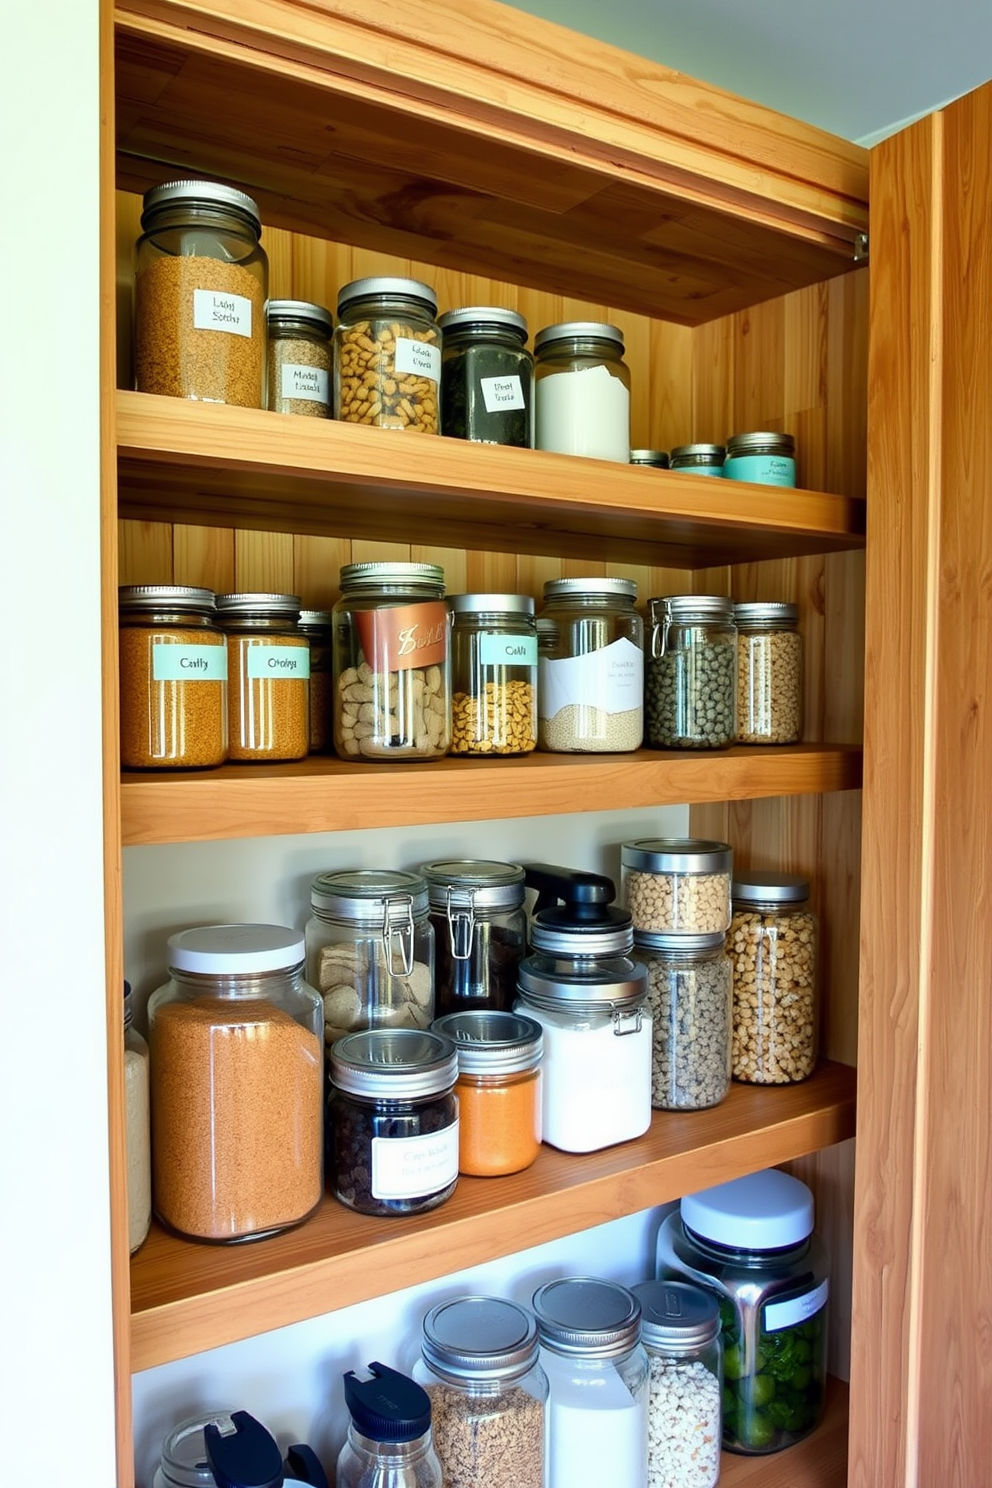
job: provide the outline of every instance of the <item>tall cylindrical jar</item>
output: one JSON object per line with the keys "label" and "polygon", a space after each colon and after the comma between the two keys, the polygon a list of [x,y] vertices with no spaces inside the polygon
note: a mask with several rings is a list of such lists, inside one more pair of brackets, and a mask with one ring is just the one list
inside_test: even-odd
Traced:
{"label": "tall cylindrical jar", "polygon": [[424,1316],[420,1359],[413,1374],[431,1396],[433,1440],[444,1472],[446,1488],[545,1488],[545,1440],[548,1381],[539,1361],[540,1347],[534,1315],[511,1301],[493,1297],[467,1296],[439,1304]]}
{"label": "tall cylindrical jar", "polygon": [[715,934],[635,936],[634,955],[647,966],[649,995],[653,1018],[653,1058],[652,1105],[662,1109],[701,1109],[721,1103],[729,1093],[731,1072],[732,973],[723,931]]}
{"label": "tall cylindrical jar", "polygon": [[640,1340],[641,1306],[632,1292],[615,1282],[576,1277],[552,1281],[537,1289],[532,1299],[541,1341],[541,1361],[549,1381],[548,1488],[603,1488],[607,1484],[640,1485],[646,1482],[648,1454],[648,1359]]}
{"label": "tall cylindrical jar", "polygon": [[224,636],[216,623],[215,597],[210,590],[191,586],[132,585],[119,588],[121,764],[126,768],[193,768],[218,765],[228,757],[228,655]]}
{"label": "tall cylindrical jar", "polygon": [[257,408],[263,408],[266,342],[265,307],[268,290],[267,256],[260,245],[261,225],[257,204],[241,191],[218,183],[182,180],[158,186],[145,193],[136,256],[135,299],[135,378],[138,391]]}
{"label": "tall cylindrical jar", "polygon": [[147,1043],[132,1025],[131,984],[124,982],[124,1068],[129,1250],[132,1255],[147,1237],[151,1219],[151,1161],[150,1126],[149,1052]]}
{"label": "tall cylindrical jar", "polygon": [[304,945],[302,933],[279,926],[233,924],[186,930],[169,937],[169,980],[152,995],[148,1007],[151,1072],[154,1208],[163,1223],[183,1235],[200,1240],[231,1241],[258,1238],[301,1222],[319,1205],[322,1187],[322,1022],[320,997],[303,979]]}
{"label": "tall cylindrical jar", "polygon": [[650,601],[650,632],[645,684],[645,721],[647,742],[653,747],[679,749],[716,749],[731,746],[736,740],[737,640],[732,601],[720,596],[685,595],[657,598]]}
{"label": "tall cylindrical jar", "polygon": [[451,738],[451,702],[448,611],[444,601],[444,573],[438,565],[406,562],[370,562],[345,565],[340,572],[342,594],[334,608],[334,743],[339,756],[387,761],[440,758],[448,751]]}
{"label": "tall cylindrical jar", "polygon": [[647,1488],[715,1488],[720,1476],[722,1385],[721,1321],[716,1297],[698,1287],[678,1281],[646,1281],[631,1288],[642,1308],[641,1339],[649,1361],[648,1454]]}
{"label": "tall cylindrical jar", "polygon": [[460,755],[519,755],[531,752],[537,744],[537,689],[538,649],[533,598],[521,594],[480,594],[449,595],[448,602],[452,616],[452,737],[450,753]]}
{"label": "tall cylindrical jar", "polygon": [[423,864],[420,871],[427,882],[431,920],[435,933],[435,1016],[473,1009],[509,1010],[516,990],[518,968],[526,947],[526,927],[524,869],[519,865],[487,860],[448,859]]}
{"label": "tall cylindrical jar", "polygon": [[733,884],[733,917],[728,941],[733,963],[733,1078],[754,1084],[781,1084],[802,1081],[814,1071],[818,1049],[818,924],[809,903],[810,880],[800,875],[760,870],[735,873]]}
{"label": "tall cylindrical jar", "polygon": [[234,593],[217,596],[217,610],[227,637],[229,683],[228,688],[229,758],[239,761],[270,762],[303,758],[309,750],[309,680],[310,658],[308,637],[299,630],[300,600],[294,595],[271,593]]}
{"label": "tall cylindrical jar", "polygon": [[530,447],[533,441],[533,357],[526,349],[527,321],[517,312],[496,307],[465,307],[446,312],[438,320],[444,338],[441,391],[441,431],[444,435],[485,443]]}
{"label": "tall cylindrical jar", "polygon": [[541,1072],[544,1039],[540,1023],[516,1013],[481,1010],[451,1013],[435,1020],[431,1028],[453,1040],[458,1051],[459,1167],[463,1174],[481,1177],[500,1176],[525,1169],[536,1160],[542,1139]]}
{"label": "tall cylindrical jar", "polygon": [[325,752],[331,748],[333,725],[333,619],[331,611],[302,609],[300,613],[299,626],[309,644],[309,728],[308,735],[310,752]]}
{"label": "tall cylindrical jar", "polygon": [[749,602],[734,604],[734,616],[738,633],[737,716],[739,742],[753,744],[782,744],[798,742],[802,737],[803,717],[803,640],[798,628],[798,605],[782,602]]}
{"label": "tall cylindrical jar", "polygon": [[538,739],[541,749],[556,752],[630,752],[642,743],[644,720],[644,693],[643,621],[635,609],[636,583],[630,579],[592,578],[551,580],[545,583],[538,679]]}
{"label": "tall cylindrical jar", "polygon": [[268,341],[267,364],[267,405],[270,411],[319,418],[331,417],[332,316],[324,307],[310,302],[283,299],[269,301],[266,310]]}
{"label": "tall cylindrical jar", "polygon": [[343,286],[338,295],[338,325],[334,333],[334,411],[336,419],[385,428],[438,434],[442,334],[436,320],[437,298],[432,288],[413,279],[379,276],[355,280]]}
{"label": "tall cylindrical jar", "polygon": [[535,445],[537,449],[628,463],[630,454],[630,372],[624,360],[624,334],[615,326],[603,323],[578,321],[556,324],[542,329],[535,338]]}

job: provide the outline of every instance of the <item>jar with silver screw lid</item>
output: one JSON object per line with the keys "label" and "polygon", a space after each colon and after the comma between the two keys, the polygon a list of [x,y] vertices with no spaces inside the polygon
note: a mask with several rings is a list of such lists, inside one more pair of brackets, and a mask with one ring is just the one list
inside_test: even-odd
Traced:
{"label": "jar with silver screw lid", "polygon": [[677,935],[635,935],[633,955],[647,966],[650,1005],[653,1013],[652,1104],[658,1109],[699,1110],[719,1104],[729,1093],[731,1070],[732,972],[723,931],[715,934]]}
{"label": "jar with silver screw lid", "polygon": [[516,991],[518,966],[526,948],[526,926],[524,869],[520,865],[487,860],[450,859],[424,863],[419,870],[427,884],[431,919],[435,936],[435,1016],[473,1009],[509,1010]]}
{"label": "jar with silver screw lid", "polygon": [[724,478],[787,487],[795,487],[795,441],[793,435],[763,431],[738,434],[728,438],[723,472]]}
{"label": "jar with silver screw lid", "polygon": [[701,443],[691,443],[673,447],[670,453],[670,468],[675,471],[705,476],[722,477],[724,473],[725,447],[719,444]]}
{"label": "jar with silver screw lid", "polygon": [[661,450],[645,449],[631,449],[630,454],[630,463],[634,465],[663,469],[668,469],[670,465],[669,453]]}
{"label": "jar with silver screw lid", "polygon": [[311,753],[328,751],[331,747],[333,708],[333,619],[332,611],[301,609],[298,626],[308,640],[310,664],[309,691],[309,749]]}
{"label": "jar with silver screw lid", "polygon": [[818,921],[810,906],[810,880],[802,875],[761,870],[735,872],[732,888],[734,913],[727,942],[733,961],[733,1077],[742,1082],[758,1084],[782,1084],[802,1081],[814,1072],[818,1048]]}
{"label": "jar with silver screw lid", "polygon": [[720,1476],[722,1389],[723,1385],[720,1308],[713,1294],[683,1281],[655,1281],[640,1282],[631,1289],[642,1307],[641,1338],[649,1361],[648,1462],[647,1488],[715,1488]]}
{"label": "jar with silver screw lid", "polygon": [[479,442],[529,448],[533,441],[532,420],[534,361],[525,344],[528,336],[526,319],[516,311],[497,307],[458,307],[438,317],[444,339],[441,390],[441,432],[448,436]]}
{"label": "jar with silver screw lid", "polygon": [[650,600],[651,626],[649,652],[646,664],[645,697],[647,743],[654,747],[676,749],[713,749],[729,747],[736,741],[737,637],[732,600],[720,596],[680,595]]}
{"label": "jar with silver screw lid", "polygon": [[229,754],[231,760],[267,762],[302,759],[309,750],[309,638],[299,629],[300,599],[295,595],[253,592],[218,595],[217,612],[227,637]]}
{"label": "jar with silver screw lid", "polygon": [[556,324],[540,330],[535,338],[535,445],[537,449],[628,463],[630,452],[630,372],[624,361],[624,334],[613,324],[579,321]]}
{"label": "jar with silver screw lid", "polygon": [[458,755],[519,755],[531,752],[537,744],[537,692],[538,646],[533,599],[527,595],[478,593],[448,596],[452,620],[450,641],[452,656],[452,739],[450,753]]}
{"label": "jar with silver screw lid", "polygon": [[268,338],[267,359],[267,406],[270,411],[319,418],[331,417],[332,315],[324,307],[307,301],[281,299],[269,301],[266,310]]}
{"label": "jar with silver screw lid", "polygon": [[217,622],[215,596],[210,590],[187,585],[132,585],[119,587],[119,633],[121,760],[123,768],[194,768],[220,765],[228,755],[228,652],[225,637]]}
{"label": "jar with silver screw lid", "polygon": [[539,618],[538,741],[542,749],[554,752],[631,752],[641,746],[644,723],[644,684],[643,621],[634,607],[638,588],[632,579],[591,577],[548,581],[544,586],[544,608]]}
{"label": "jar with silver screw lid", "polygon": [[491,1177],[522,1171],[537,1159],[542,1137],[541,1103],[543,1040],[542,1026],[532,1018],[509,1012],[477,1010],[451,1013],[436,1019],[431,1028],[453,1039],[458,1050],[459,1150],[460,1171],[468,1176]]}
{"label": "jar with silver screw lid", "polygon": [[334,332],[334,413],[338,420],[410,432],[438,434],[443,335],[436,320],[437,298],[432,287],[413,279],[385,276],[358,279],[343,286],[338,295],[338,325]]}
{"label": "jar with silver screw lid", "polygon": [[737,717],[739,742],[754,744],[782,744],[798,742],[802,737],[803,715],[803,640],[798,628],[798,605],[781,602],[747,602],[734,604],[734,615],[738,633],[738,666]]}

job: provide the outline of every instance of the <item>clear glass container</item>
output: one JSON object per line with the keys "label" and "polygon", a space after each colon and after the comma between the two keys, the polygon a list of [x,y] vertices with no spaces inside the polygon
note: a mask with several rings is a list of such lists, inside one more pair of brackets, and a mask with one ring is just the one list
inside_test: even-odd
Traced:
{"label": "clear glass container", "polygon": [[324,1032],[328,1046],[347,1033],[367,1028],[428,1028],[434,1016],[434,972],[435,936],[429,913],[427,886],[421,874],[390,870],[345,870],[319,875],[312,881],[310,898],[312,914],[306,925],[307,976],[324,999]]}
{"label": "clear glass container", "polygon": [[486,860],[453,859],[422,864],[420,870],[428,886],[431,922],[435,932],[435,1016],[474,1008],[511,1009],[516,990],[518,968],[526,947],[526,926],[524,869],[519,865]]}
{"label": "clear glass container", "polygon": [[737,709],[738,741],[752,744],[782,744],[799,742],[803,726],[803,640],[798,628],[798,608],[795,604],[780,602],[735,603],[734,614],[738,635]]}
{"label": "clear glass container", "polygon": [[302,933],[281,926],[236,924],[189,929],[168,938],[170,980],[153,993],[148,1006],[151,1082],[154,1209],[159,1219],[175,1232],[200,1240],[231,1241],[258,1238],[299,1223],[315,1210],[322,1194],[322,1021],[320,997],[303,979],[304,943]]}
{"label": "clear glass container", "polygon": [[329,1053],[329,1095],[327,1115],[327,1162],[330,1186],[338,1200],[359,1213],[386,1216],[408,1215],[435,1208],[453,1194],[458,1178],[459,1138],[458,1101],[453,1092],[457,1074],[457,1054],[452,1040],[431,1031],[380,1028],[347,1035],[335,1043]]}
{"label": "clear glass container", "polygon": [[367,1367],[372,1378],[362,1382],[351,1370],[344,1376],[345,1398],[350,1417],[346,1439],[337,1458],[335,1488],[451,1488],[443,1480],[441,1465],[433,1444],[430,1399],[422,1387],[410,1378],[375,1361]]}
{"label": "clear glass container", "polygon": [[133,1255],[147,1237],[151,1219],[151,1163],[149,1051],[147,1043],[132,1025],[131,985],[124,981],[124,1074],[129,1252]]}
{"label": "clear glass container", "polygon": [[627,579],[587,578],[547,581],[544,586],[544,608],[539,619],[538,742],[542,749],[554,752],[630,752],[642,743],[644,720],[644,629],[641,617],[635,609],[636,583]]}
{"label": "clear glass container", "polygon": [[809,904],[810,880],[800,875],[758,870],[752,873],[736,873],[733,882],[733,917],[728,941],[733,967],[733,1077],[741,1082],[760,1084],[782,1084],[802,1081],[815,1070],[819,1039],[818,924]]}
{"label": "clear glass container", "polygon": [[121,764],[126,768],[195,768],[219,765],[228,757],[228,657],[225,637],[215,622],[215,597],[210,590],[190,586],[134,585],[119,588],[119,633]]}
{"label": "clear glass container", "polygon": [[264,407],[265,344],[265,306],[268,290],[268,258],[260,245],[261,223],[256,202],[239,190],[207,181],[175,181],[146,191],[136,252],[135,295],[135,378],[138,391],[255,408]]}
{"label": "clear glass container", "polygon": [[541,1105],[543,1042],[542,1026],[532,1018],[509,1012],[472,1011],[450,1013],[433,1021],[432,1029],[452,1039],[458,1052],[459,1148],[459,1170],[467,1176],[491,1177],[521,1171],[535,1162],[542,1141],[542,1110]]}
{"label": "clear glass container", "polygon": [[305,1443],[288,1447],[285,1463],[277,1440],[257,1418],[242,1410],[220,1410],[190,1418],[173,1429],[166,1438],[160,1462],[151,1488],[214,1488],[221,1482],[228,1488],[277,1488],[285,1482],[300,1481],[326,1485],[327,1479],[315,1454]]}
{"label": "clear glass container", "polygon": [[726,451],[724,445],[703,443],[692,443],[673,447],[670,453],[670,469],[705,476],[723,477],[724,471],[724,463]]}
{"label": "clear glass container", "polygon": [[270,300],[266,308],[267,332],[267,406],[270,411],[309,417],[327,418],[331,416],[331,388],[333,319],[329,311],[320,305],[298,300]]}
{"label": "clear glass container", "polygon": [[793,488],[796,483],[795,454],[795,440],[790,434],[762,431],[734,435],[727,439],[724,478]]}
{"label": "clear glass container", "polygon": [[337,419],[385,428],[433,434],[439,433],[439,400],[442,360],[442,334],[436,320],[437,298],[432,288],[414,279],[380,276],[360,279],[344,285],[338,296],[338,325],[334,333],[334,415]]}
{"label": "clear glass container", "polygon": [[326,752],[331,749],[333,730],[333,617],[331,611],[301,609],[298,626],[307,639],[309,650],[309,752],[314,753]]}
{"label": "clear glass container", "polygon": [[545,1488],[545,1440],[548,1381],[539,1361],[540,1349],[535,1318],[525,1309],[500,1297],[468,1296],[441,1303],[425,1316],[422,1327],[422,1355],[413,1373],[431,1399],[434,1444],[443,1469],[446,1488]]}
{"label": "clear glass container", "polygon": [[680,1281],[646,1281],[631,1288],[642,1308],[641,1339],[649,1361],[649,1395],[648,1418],[649,1447],[647,1488],[715,1488],[720,1474],[722,1392],[723,1382],[720,1311],[716,1298],[709,1292]]}
{"label": "clear glass container", "polygon": [[731,913],[732,848],[726,843],[708,839],[644,838],[621,844],[621,887],[624,906],[629,910],[635,934],[693,935],[723,933],[730,929]]}
{"label": "clear glass container", "polygon": [[533,441],[533,359],[525,345],[528,333],[526,319],[515,311],[494,307],[466,307],[446,312],[438,320],[443,336],[441,396],[441,432],[447,436],[487,443],[530,448]]}
{"label": "clear glass container", "polygon": [[606,1485],[641,1485],[647,1482],[649,1374],[647,1354],[639,1340],[642,1309],[634,1293],[617,1283],[576,1276],[553,1281],[538,1288],[531,1301],[538,1321],[542,1364],[549,1380],[549,1488],[602,1488]]}
{"label": "clear glass container", "polygon": [[537,449],[628,463],[630,454],[630,372],[624,360],[624,335],[615,325],[578,321],[556,324],[542,329],[535,338],[535,445]]}
{"label": "clear glass container", "polygon": [[719,596],[684,595],[652,599],[649,606],[651,627],[645,682],[645,736],[651,747],[681,749],[714,749],[728,747],[736,741],[737,638],[732,601]]}
{"label": "clear glass container", "polygon": [[822,1419],[825,1397],[829,1273],[827,1252],[815,1232],[811,1190],[789,1174],[771,1168],[683,1198],[662,1223],[657,1242],[658,1277],[687,1281],[713,1292],[720,1306],[724,1367],[723,1446],[733,1451],[753,1455],[776,1452],[807,1436]]}
{"label": "clear glass container", "polygon": [[216,1488],[216,1481],[207,1454],[204,1434],[207,1427],[211,1425],[224,1435],[234,1435],[237,1429],[234,1417],[242,1414],[236,1411],[218,1410],[197,1415],[183,1421],[170,1431],[164,1441],[161,1458],[154,1476],[152,1488]]}
{"label": "clear glass container", "polygon": [[334,742],[338,755],[388,761],[439,758],[447,753],[451,740],[451,709],[449,615],[444,599],[444,573],[438,565],[403,562],[370,562],[345,565],[341,571],[342,596],[334,607]]}
{"label": "clear glass container", "polygon": [[303,758],[309,750],[309,685],[310,655],[308,638],[299,630],[300,602],[297,596],[272,593],[236,593],[217,596],[217,611],[227,636],[228,684],[229,758],[237,761],[265,763]]}
{"label": "clear glass container", "polygon": [[452,735],[450,753],[460,755],[519,755],[531,752],[537,744],[537,687],[538,648],[534,600],[529,596],[509,594],[465,594],[448,596],[452,619],[451,642],[452,688]]}
{"label": "clear glass container", "polygon": [[630,463],[634,465],[663,469],[670,469],[670,462],[669,455],[666,451],[649,449],[631,449],[630,454]]}
{"label": "clear glass container", "polygon": [[647,966],[649,998],[653,1016],[653,1056],[652,1105],[662,1109],[698,1110],[719,1104],[729,1093],[731,1073],[732,965],[725,948],[725,935],[721,932],[714,935],[635,936],[634,957]]}

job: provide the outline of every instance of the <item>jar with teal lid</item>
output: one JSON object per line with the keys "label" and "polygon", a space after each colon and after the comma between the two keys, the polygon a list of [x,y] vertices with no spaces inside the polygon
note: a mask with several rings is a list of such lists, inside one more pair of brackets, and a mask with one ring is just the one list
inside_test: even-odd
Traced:
{"label": "jar with teal lid", "polygon": [[724,472],[725,447],[719,444],[691,443],[685,445],[673,447],[670,454],[670,468],[675,471],[706,476],[722,477]]}
{"label": "jar with teal lid", "polygon": [[765,431],[740,434],[728,437],[723,472],[724,478],[785,487],[795,487],[795,441],[792,435]]}

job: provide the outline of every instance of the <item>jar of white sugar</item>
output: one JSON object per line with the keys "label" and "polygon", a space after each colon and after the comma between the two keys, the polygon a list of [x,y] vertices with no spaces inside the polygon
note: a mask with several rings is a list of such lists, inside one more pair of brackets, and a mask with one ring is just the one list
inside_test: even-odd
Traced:
{"label": "jar of white sugar", "polygon": [[537,449],[630,463],[630,372],[624,361],[624,338],[618,327],[603,323],[576,321],[547,326],[535,336],[535,445]]}
{"label": "jar of white sugar", "polygon": [[544,584],[544,608],[538,623],[538,744],[541,749],[553,752],[632,752],[642,743],[644,719],[643,621],[634,607],[638,588],[632,579],[590,577],[552,580]]}
{"label": "jar of white sugar", "polygon": [[722,1377],[721,1322],[717,1298],[698,1287],[678,1281],[648,1281],[631,1288],[642,1308],[641,1337],[649,1362],[648,1447],[647,1488],[714,1488],[720,1476]]}

